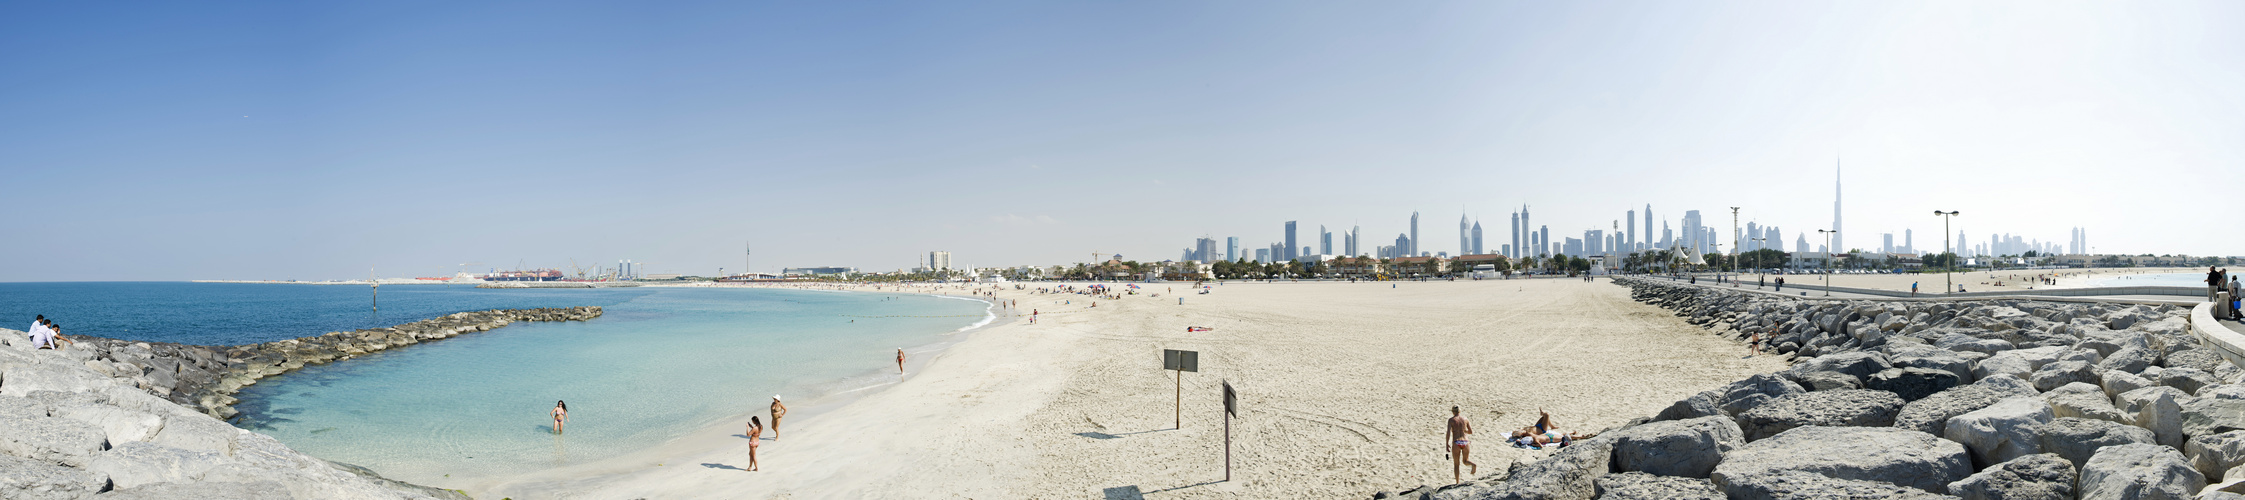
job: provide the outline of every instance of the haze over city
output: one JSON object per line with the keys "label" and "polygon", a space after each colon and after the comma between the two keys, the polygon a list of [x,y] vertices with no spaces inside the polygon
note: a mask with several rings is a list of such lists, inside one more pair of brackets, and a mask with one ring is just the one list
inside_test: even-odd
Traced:
{"label": "haze over city", "polygon": [[113,6],[41,3],[0,6],[0,164],[11,179],[5,281],[345,278],[450,274],[463,268],[598,266],[629,258],[664,273],[740,272],[742,243],[755,243],[755,272],[805,266],[905,269],[934,249],[974,267],[1086,262],[1094,253],[1171,260],[1196,237],[1239,237],[1248,249],[1282,240],[1282,224],[1361,226],[1366,246],[1391,240],[1420,211],[1425,250],[1454,250],[1457,217],[1470,214],[1499,242],[1509,213],[1526,204],[1556,239],[1610,226],[1648,204],[1664,222],[1696,209],[1729,240],[1729,206],[1741,206],[1739,222],[1783,227],[1788,250],[1797,234],[1830,226],[1835,166],[1844,168],[1848,248],[1875,248],[1877,233],[1914,231],[1917,249],[1939,249],[1942,210],[1962,211],[1954,230],[2063,243],[2078,226],[2100,253],[2234,255],[2245,237],[2204,223],[2208,203],[2239,197],[2223,180],[2245,170],[2245,35],[2230,27],[2245,5],[2215,2],[2101,4],[1955,3],[1582,4],[1450,3],[1415,5],[1161,2],[1142,4],[734,4],[627,6],[585,3],[306,5],[259,4]]}

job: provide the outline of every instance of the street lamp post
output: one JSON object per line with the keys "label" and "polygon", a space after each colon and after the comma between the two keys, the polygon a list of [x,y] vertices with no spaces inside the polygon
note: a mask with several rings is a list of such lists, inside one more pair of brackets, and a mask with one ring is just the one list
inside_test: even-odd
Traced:
{"label": "street lamp post", "polygon": [[1737,274],[1738,257],[1738,253],[1742,247],[1739,240],[1740,236],[1738,221],[1738,215],[1739,207],[1729,207],[1733,211],[1734,225],[1734,241],[1732,254],[1733,260],[1733,274]]}
{"label": "street lamp post", "polygon": [[1826,283],[1826,292],[1825,296],[1830,297],[1830,284],[1831,266],[1834,254],[1830,245],[1832,235],[1840,232],[1836,230],[1827,230],[1819,229],[1818,232],[1823,233],[1827,239],[1825,267],[1824,280]]}
{"label": "street lamp post", "polygon": [[[1954,216],[1960,213],[1956,211],[1943,211],[1937,210],[1933,213],[1944,218],[1944,244],[1947,263],[1953,269],[1955,256],[1950,246],[1950,222]],[[1945,283],[1945,294],[1953,293],[1955,289],[1953,285],[1952,269],[1944,269]]]}

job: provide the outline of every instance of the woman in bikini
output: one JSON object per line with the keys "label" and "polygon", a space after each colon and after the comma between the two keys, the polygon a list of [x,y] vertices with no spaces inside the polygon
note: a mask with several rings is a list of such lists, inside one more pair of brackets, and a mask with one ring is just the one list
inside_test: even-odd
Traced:
{"label": "woman in bikini", "polygon": [[758,471],[758,464],[757,451],[760,445],[760,436],[763,430],[759,417],[752,415],[745,432],[746,436],[750,439],[749,464],[745,471]]}
{"label": "woman in bikini", "polygon": [[566,405],[564,401],[557,400],[557,405],[551,412],[554,421],[553,427],[555,434],[562,434],[567,414]]}

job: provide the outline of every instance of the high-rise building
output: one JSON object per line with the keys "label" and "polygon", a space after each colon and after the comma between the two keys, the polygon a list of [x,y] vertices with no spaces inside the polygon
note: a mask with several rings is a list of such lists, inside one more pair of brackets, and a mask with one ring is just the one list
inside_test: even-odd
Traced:
{"label": "high-rise building", "polygon": [[1410,250],[1414,244],[1411,240],[1410,235],[1406,233],[1399,233],[1394,246],[1396,255],[1389,258],[1415,256]]}
{"label": "high-rise building", "polygon": [[931,270],[938,271],[943,271],[951,269],[951,256],[950,252],[944,251],[934,251],[929,254],[928,266]]}
{"label": "high-rise building", "polygon": [[1550,254],[1550,245],[1549,230],[1548,226],[1540,226],[1538,232],[1539,254],[1544,255]]}
{"label": "high-rise building", "polygon": [[1605,240],[1605,230],[1585,230],[1583,241],[1583,246],[1580,250],[1580,255],[1590,255],[1601,254],[1606,251],[1601,245]]}
{"label": "high-rise building", "polygon": [[1326,255],[1332,255],[1334,247],[1333,240],[1333,233],[1326,230],[1325,226],[1319,225],[1320,240],[1317,254]]}
{"label": "high-rise building", "polygon": [[1702,226],[1702,221],[1700,212],[1696,210],[1690,210],[1685,213],[1682,223],[1682,231],[1688,238],[1679,244],[1695,253],[1705,254],[1707,250],[1705,246],[1709,239],[1705,237],[1705,231]]}
{"label": "high-rise building", "polygon": [[1361,227],[1353,225],[1346,238],[1346,245],[1345,251],[1347,255],[1353,257],[1362,255],[1359,253],[1361,240]]}
{"label": "high-rise building", "polygon": [[1238,237],[1227,237],[1226,248],[1227,249],[1224,256],[1226,261],[1235,261],[1241,258],[1240,251],[1239,241]]}
{"label": "high-rise building", "polygon": [[1638,250],[1638,245],[1636,237],[1638,228],[1635,210],[1629,210],[1627,218],[1628,224],[1625,231],[1624,252],[1632,252]]}
{"label": "high-rise building", "polygon": [[1882,233],[1882,240],[1881,253],[1887,254],[1898,253],[1894,243],[1894,235],[1891,233]]}
{"label": "high-rise building", "polygon": [[1196,250],[1197,256],[1194,260],[1202,262],[1211,262],[1220,257],[1218,247],[1215,239],[1203,237],[1196,241]]}
{"label": "high-rise building", "polygon": [[1458,255],[1466,255],[1471,254],[1469,217],[1461,213],[1461,217],[1458,228]]}
{"label": "high-rise building", "polygon": [[1520,257],[1519,249],[1524,248],[1522,241],[1522,229],[1519,212],[1512,212],[1510,216],[1511,237],[1508,244],[1505,245],[1507,257],[1516,259]]}
{"label": "high-rise building", "polygon": [[1754,222],[1747,222],[1745,231],[1746,239],[1740,242],[1744,246],[1743,250],[1748,251],[1756,250],[1760,248],[1760,243],[1752,240],[1760,237],[1760,233],[1759,226]]}
{"label": "high-rise building", "polygon": [[1470,253],[1477,255],[1485,253],[1483,234],[1483,228],[1476,220],[1471,229],[1472,244]]}
{"label": "high-rise building", "polygon": [[[1645,207],[1644,217],[1645,231],[1645,239],[1650,244],[1654,234],[1653,225],[1655,218],[1649,203]],[[1665,246],[1667,242],[1661,242],[1658,246]],[[1646,245],[1648,248],[1656,245]],[[1665,228],[1665,221],[1662,226]]]}
{"label": "high-rise building", "polygon": [[1835,252],[1844,252],[1846,248],[1842,239],[1844,233],[1840,232],[1842,228],[1842,217],[1840,165],[1836,157],[1835,162],[1835,185],[1834,218],[1830,245]]}
{"label": "high-rise building", "polygon": [[1421,242],[1419,228],[1419,213],[1415,210],[1410,217],[1408,238],[1409,246],[1404,247],[1406,256],[1418,256]]}
{"label": "high-rise building", "polygon": [[1296,253],[1298,248],[1297,239],[1297,226],[1296,221],[1287,221],[1284,226],[1284,247],[1282,251],[1275,253],[1278,255],[1282,255],[1285,260],[1292,260],[1298,257]]}
{"label": "high-rise building", "polygon": [[1261,263],[1266,263],[1271,262],[1270,255],[1270,249],[1266,248],[1257,248],[1255,252],[1254,262]]}

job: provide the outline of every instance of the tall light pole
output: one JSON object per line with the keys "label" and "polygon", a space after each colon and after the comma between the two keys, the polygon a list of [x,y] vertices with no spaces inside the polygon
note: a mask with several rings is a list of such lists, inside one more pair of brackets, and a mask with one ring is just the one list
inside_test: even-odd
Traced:
{"label": "tall light pole", "polygon": [[1826,283],[1826,292],[1825,296],[1830,297],[1830,284],[1831,266],[1834,254],[1830,248],[1832,235],[1839,233],[1837,230],[1827,230],[1819,229],[1818,232],[1823,233],[1827,240],[1825,266],[1824,280]]}
{"label": "tall light pole", "polygon": [[[1936,210],[1933,214],[1944,218],[1944,247],[1946,260],[1953,261],[1955,257],[1953,251],[1950,247],[1950,222],[1954,216],[1959,215],[1958,211],[1945,211]],[[1954,293],[1953,278],[1949,269],[1944,269],[1945,283],[1945,294]],[[1949,267],[1954,267],[1954,262],[1948,262]]]}
{"label": "tall light pole", "polygon": [[1738,221],[1738,215],[1739,207],[1729,207],[1733,211],[1734,227],[1734,241],[1732,254],[1733,260],[1733,273],[1736,274],[1738,263],[1738,253],[1742,247],[1739,240],[1741,234],[1739,230]]}

